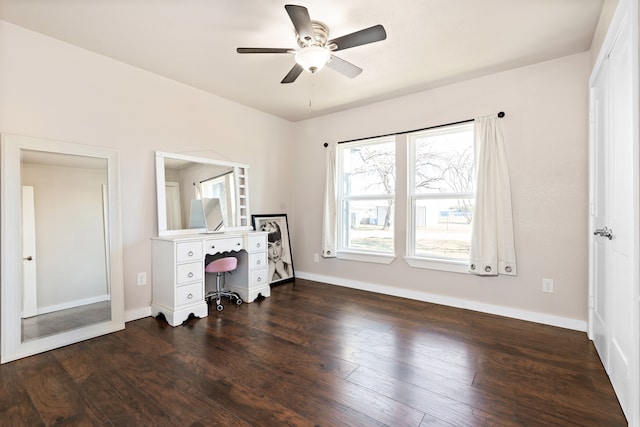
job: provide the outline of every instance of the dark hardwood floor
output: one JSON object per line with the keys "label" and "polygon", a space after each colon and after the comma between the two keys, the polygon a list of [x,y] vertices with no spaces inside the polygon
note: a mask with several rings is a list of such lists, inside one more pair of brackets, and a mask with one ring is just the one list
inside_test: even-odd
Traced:
{"label": "dark hardwood floor", "polygon": [[226,302],[223,313],[211,309],[207,318],[190,320],[173,329],[160,319],[146,318],[127,323],[126,330],[0,366],[0,425],[199,426],[620,426],[627,424],[594,348],[584,333],[297,279],[273,288],[271,297],[239,306]]}

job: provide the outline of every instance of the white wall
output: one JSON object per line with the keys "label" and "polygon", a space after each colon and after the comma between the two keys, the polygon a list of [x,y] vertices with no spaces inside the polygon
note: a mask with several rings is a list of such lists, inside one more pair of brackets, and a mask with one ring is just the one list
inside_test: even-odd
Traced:
{"label": "white wall", "polygon": [[288,147],[294,127],[291,123],[107,58],[7,23],[0,20],[0,132],[25,135],[113,148],[120,151],[124,256],[125,308],[128,320],[149,311],[151,285],[136,286],[137,272],[146,271],[151,281],[151,237],[157,235],[154,157],[154,150],[196,155],[250,164],[251,208],[254,213],[289,212],[291,207],[290,174],[291,157]]}
{"label": "white wall", "polygon": [[[329,282],[477,309],[579,329],[586,328],[587,311],[588,173],[588,77],[590,70],[589,52],[411,95],[299,123],[293,151],[295,162],[294,214],[290,222],[296,276],[325,280]],[[403,251],[397,253],[398,257],[390,266],[334,259],[320,259],[319,263],[313,262],[313,255],[321,250],[321,219],[324,176],[324,142],[338,141],[421,128],[495,113],[505,110],[506,116],[501,122],[506,140],[510,164],[518,271],[518,277],[481,278],[471,275],[411,268],[402,260]],[[403,213],[396,216],[396,237],[403,242],[407,216]],[[555,294],[541,293],[542,277],[555,279]]]}
{"label": "white wall", "polygon": [[593,39],[590,51],[590,59],[592,68],[595,64],[608,30],[612,19],[619,2],[619,0],[604,0],[601,13],[599,19]]}
{"label": "white wall", "polygon": [[[72,46],[0,21],[0,131],[115,148],[121,152],[125,289],[125,307],[130,317],[147,309],[151,296],[150,286],[136,286],[136,273],[142,271],[151,272],[150,238],[157,233],[153,150],[170,151],[250,163],[252,213],[288,213],[296,275],[476,308],[583,329],[587,311],[587,81],[590,65],[589,52],[294,124]],[[389,266],[334,260],[313,261],[313,254],[320,252],[321,207],[324,177],[324,143],[419,128],[502,111],[508,115],[502,120],[511,166],[519,277],[480,278],[468,275],[409,268],[400,257]],[[541,293],[542,277],[553,277],[557,288],[554,294]],[[398,216],[397,231],[404,233],[404,217]]]}

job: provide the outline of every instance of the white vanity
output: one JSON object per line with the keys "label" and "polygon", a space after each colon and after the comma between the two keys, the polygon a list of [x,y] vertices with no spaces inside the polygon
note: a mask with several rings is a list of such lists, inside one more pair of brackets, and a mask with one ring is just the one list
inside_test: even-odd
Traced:
{"label": "white vanity", "polygon": [[[189,156],[157,152],[156,157],[156,167],[158,202],[158,237],[152,239],[152,316],[163,314],[170,325],[177,326],[183,322],[192,314],[198,317],[207,317],[209,308],[204,299],[207,290],[215,290],[215,275],[203,273],[205,265],[218,257],[233,256],[238,259],[236,270],[225,274],[224,288],[238,293],[245,303],[251,303],[259,296],[270,297],[270,286],[268,276],[267,243],[267,232],[253,232],[249,223],[248,188],[248,165],[239,164]],[[222,208],[221,216],[224,221],[224,232],[207,233],[207,229],[187,228],[194,213],[189,211],[192,200],[201,197],[215,197]]]}
{"label": "white vanity", "polygon": [[204,299],[207,288],[206,284],[209,280],[209,289],[215,288],[215,275],[209,279],[205,277],[204,268],[207,256],[234,256],[238,258],[237,269],[225,275],[225,288],[238,293],[245,303],[253,302],[259,295],[266,297],[270,296],[270,288],[268,279],[267,246],[267,233],[246,231],[213,235],[194,235],[170,237],[160,237],[152,239],[153,263],[153,298],[151,306],[153,317],[162,312],[170,325],[176,326],[182,323],[192,314],[198,317],[206,317],[208,313],[208,306]]}

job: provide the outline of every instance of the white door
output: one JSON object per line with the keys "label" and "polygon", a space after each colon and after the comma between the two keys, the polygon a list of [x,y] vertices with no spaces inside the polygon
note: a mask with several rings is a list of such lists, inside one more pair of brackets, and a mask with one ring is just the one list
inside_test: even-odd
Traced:
{"label": "white door", "polygon": [[629,409],[631,394],[631,363],[634,354],[633,343],[633,309],[637,303],[634,299],[634,187],[633,168],[634,164],[633,151],[632,85],[631,47],[628,21],[616,41],[609,57],[609,109],[610,141],[607,145],[610,170],[607,174],[608,187],[607,208],[608,218],[613,235],[608,244],[607,256],[611,258],[608,266],[610,270],[609,281],[606,285],[607,295],[611,300],[611,312],[609,334],[608,373],[623,408]]}
{"label": "white door", "polygon": [[591,91],[592,133],[591,172],[592,212],[591,267],[590,334],[627,418],[632,425],[638,414],[638,331],[640,327],[638,323],[637,270],[637,249],[635,245],[638,240],[637,219],[637,192],[639,187],[636,181],[638,161],[634,156],[634,99],[632,95],[634,84],[632,44],[627,13],[609,52],[593,81]]}
{"label": "white door", "polygon": [[37,315],[36,269],[36,243],[35,220],[34,193],[34,188],[30,186],[22,186],[22,225],[23,229],[22,238],[22,254],[23,258],[22,279],[23,290],[22,295],[22,317],[25,318]]}

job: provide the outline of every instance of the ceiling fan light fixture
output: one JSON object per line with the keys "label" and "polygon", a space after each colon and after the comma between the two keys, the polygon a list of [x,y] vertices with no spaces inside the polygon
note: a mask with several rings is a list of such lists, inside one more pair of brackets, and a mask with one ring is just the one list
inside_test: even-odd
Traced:
{"label": "ceiling fan light fixture", "polygon": [[362,69],[334,55],[333,52],[339,51],[384,40],[387,36],[384,27],[380,24],[329,40],[329,29],[323,22],[311,20],[307,8],[299,5],[287,4],[285,9],[294,27],[296,39],[298,45],[297,49],[281,48],[237,48],[237,53],[246,54],[294,54],[295,64],[280,83],[285,84],[293,83],[301,74],[305,70],[311,73],[319,72],[326,64],[330,68],[349,78],[354,78],[361,73]]}
{"label": "ceiling fan light fixture", "polygon": [[310,46],[304,47],[297,51],[295,55],[295,61],[306,70],[312,73],[316,72],[323,68],[325,64],[329,61],[331,55],[330,51],[320,46],[314,45]]}

